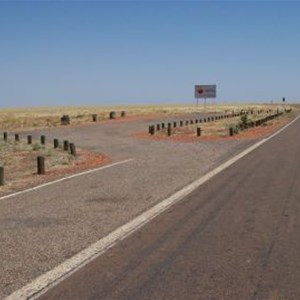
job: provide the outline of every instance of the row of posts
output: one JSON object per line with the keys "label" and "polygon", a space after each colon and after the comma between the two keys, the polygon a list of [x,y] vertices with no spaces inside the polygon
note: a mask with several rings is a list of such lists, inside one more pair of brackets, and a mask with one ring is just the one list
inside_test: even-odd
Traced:
{"label": "row of posts", "polygon": [[[189,120],[184,120],[186,121],[181,120],[178,122],[176,121],[168,123],[167,128],[167,135],[170,136],[172,131],[172,124],[174,129],[175,128],[176,128],[178,124],[180,128],[181,127],[200,123],[204,123],[212,121],[215,121],[227,118],[231,118],[236,117],[241,115],[243,113],[231,113],[233,114],[229,114],[217,116],[213,116],[201,119]],[[156,130],[157,131],[164,130],[165,128],[165,123],[157,123],[159,124],[149,126],[149,134],[154,135]],[[202,134],[198,135],[198,127],[197,130],[197,136],[199,136]],[[201,133],[201,129],[200,128],[200,130]]]}
{"label": "row of posts", "polygon": [[[68,151],[70,150],[71,155],[76,156],[76,148],[74,143],[69,143],[69,141],[68,140],[64,140],[63,143],[63,149],[64,151]],[[58,148],[59,146],[59,140],[56,138],[54,138],[53,141],[53,145],[54,149]],[[40,137],[40,141],[41,145],[45,145],[46,143],[46,137],[45,135],[41,135]],[[32,144],[32,135],[28,135],[27,138],[27,144]],[[8,133],[4,131],[3,136],[4,141],[8,141]],[[15,142],[20,142],[20,138],[19,134],[15,134]]]}
{"label": "row of posts", "polygon": [[[45,158],[42,156],[38,156],[37,159],[37,175],[41,175],[45,174]],[[70,150],[71,155],[76,156],[76,147],[74,143],[69,143],[69,141],[64,139],[63,144],[63,149],[64,151],[68,151]],[[4,167],[0,165],[0,186],[4,185],[5,184],[4,173]],[[53,145],[55,149],[59,147],[59,141],[57,138],[53,139]],[[46,141],[46,138],[43,134],[40,138],[40,140],[42,145],[45,145]],[[32,136],[28,134],[27,138],[27,142],[28,144],[32,144]],[[8,136],[7,132],[3,132],[3,137],[4,141],[8,141]],[[15,134],[15,141],[19,143],[20,139],[19,134]]]}
{"label": "row of posts", "polygon": [[[263,124],[280,116],[284,113],[278,111],[277,113],[273,114],[257,120],[253,121],[249,121],[246,126],[245,128],[243,127],[240,129],[245,129],[250,128],[261,126]],[[233,136],[235,132],[233,127],[230,127],[229,130],[229,135],[232,136]],[[245,126],[241,124],[240,126]]]}
{"label": "row of posts", "polygon": [[[60,120],[61,120],[61,125],[69,125],[71,121],[70,116],[68,115],[63,115]],[[116,119],[117,115],[115,111],[113,111],[109,113],[109,119]],[[92,120],[93,122],[97,122],[98,120],[98,114],[92,114]],[[126,116],[126,112],[125,111],[121,111],[121,116],[122,118]]]}

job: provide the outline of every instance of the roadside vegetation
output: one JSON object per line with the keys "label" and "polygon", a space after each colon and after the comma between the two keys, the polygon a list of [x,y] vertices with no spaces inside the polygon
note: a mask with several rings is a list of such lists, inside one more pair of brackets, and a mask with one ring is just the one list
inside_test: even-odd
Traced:
{"label": "roadside vegetation", "polygon": [[175,115],[186,114],[198,112],[224,112],[237,111],[243,109],[252,109],[256,110],[261,109],[266,109],[269,105],[260,104],[252,105],[226,104],[228,105],[213,105],[211,104],[204,107],[203,104],[196,105],[194,104],[172,105],[137,106],[107,107],[96,106],[82,107],[52,107],[30,108],[6,109],[0,109],[0,128],[2,131],[19,130],[17,131],[31,130],[45,128],[57,127],[61,126],[60,118],[64,115],[69,115],[71,120],[71,125],[76,125],[85,124],[93,122],[92,116],[93,114],[97,115],[97,121],[104,121],[109,119],[109,114],[111,111],[115,111],[119,119],[122,111],[126,112],[126,118],[159,116],[161,117]]}

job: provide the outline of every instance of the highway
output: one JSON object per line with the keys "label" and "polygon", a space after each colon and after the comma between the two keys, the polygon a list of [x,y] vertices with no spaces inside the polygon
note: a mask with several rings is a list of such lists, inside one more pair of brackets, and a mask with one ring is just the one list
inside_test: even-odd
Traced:
{"label": "highway", "polygon": [[294,124],[201,186],[183,200],[165,212],[105,253],[39,297],[39,300],[60,299],[131,299],[220,299],[224,300],[243,299],[256,300],[260,299],[273,300],[284,299],[293,300],[300,299],[300,137],[300,119]]}

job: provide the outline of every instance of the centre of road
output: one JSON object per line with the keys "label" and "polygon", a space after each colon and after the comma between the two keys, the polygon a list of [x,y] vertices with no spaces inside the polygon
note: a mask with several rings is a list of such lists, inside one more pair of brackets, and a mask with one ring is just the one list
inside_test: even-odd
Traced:
{"label": "centre of road", "polygon": [[[299,119],[300,115],[294,120],[272,135],[256,143],[229,160],[219,166],[202,177],[196,180],[190,184],[135,218],[131,221],[120,227],[95,243],[80,252],[48,272],[40,276],[27,285],[8,296],[5,300],[25,299],[30,300],[36,299],[50,289],[90,262],[104,253],[118,243],[130,235],[175,204],[183,199],[200,186],[236,162],[280,133]],[[124,161],[115,164],[124,163],[128,161]],[[64,180],[63,179],[55,182],[57,182]]]}

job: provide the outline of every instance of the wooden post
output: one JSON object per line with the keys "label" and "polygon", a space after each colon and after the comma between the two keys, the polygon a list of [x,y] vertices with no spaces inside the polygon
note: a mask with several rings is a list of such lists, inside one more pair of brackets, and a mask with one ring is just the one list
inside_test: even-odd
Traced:
{"label": "wooden post", "polygon": [[189,125],[189,121],[187,119],[185,124],[186,126]]}
{"label": "wooden post", "polygon": [[41,145],[45,145],[46,139],[46,138],[43,134],[40,138]]}
{"label": "wooden post", "polygon": [[92,120],[93,122],[97,122],[97,116],[98,118],[97,114],[92,114]]}
{"label": "wooden post", "polygon": [[121,113],[121,117],[125,117],[126,114],[125,111],[122,111]]}
{"label": "wooden post", "polygon": [[153,135],[154,135],[155,131],[155,127],[156,126],[152,125],[150,130],[150,134]]}
{"label": "wooden post", "polygon": [[64,140],[63,147],[64,151],[68,151],[69,149],[69,141],[68,140]]}
{"label": "wooden post", "polygon": [[32,137],[33,136],[29,135],[27,137],[27,144],[32,144]]}
{"label": "wooden post", "polygon": [[166,128],[165,127],[165,123],[162,123],[161,126],[162,129]]}
{"label": "wooden post", "polygon": [[45,174],[45,158],[42,156],[38,156],[37,159],[37,174],[40,175]]}
{"label": "wooden post", "polygon": [[233,127],[230,127],[229,130],[229,135],[232,136],[234,135],[234,132]]}
{"label": "wooden post", "polygon": [[15,141],[18,142],[20,141],[19,134],[15,134]]}
{"label": "wooden post", "polygon": [[184,126],[183,125],[183,121],[181,119],[180,123],[180,127]]}
{"label": "wooden post", "polygon": [[197,136],[201,136],[201,128],[199,126],[197,129]]}
{"label": "wooden post", "polygon": [[111,119],[115,119],[116,117],[116,112],[113,111],[109,113],[109,118]]}
{"label": "wooden post", "polygon": [[76,156],[76,148],[74,143],[70,143],[69,147],[70,145],[70,149],[71,155]]}
{"label": "wooden post", "polygon": [[177,126],[177,122],[173,122],[173,127],[176,128]]}
{"label": "wooden post", "polygon": [[0,166],[0,186],[3,186],[4,184],[4,167],[2,166]]}
{"label": "wooden post", "polygon": [[7,141],[7,137],[8,135],[6,131],[5,133],[4,131],[3,136],[4,141]]}
{"label": "wooden post", "polygon": [[55,149],[59,147],[59,141],[56,137],[53,141],[53,144]]}
{"label": "wooden post", "polygon": [[159,131],[160,131],[160,124],[157,124],[156,126],[156,130]]}
{"label": "wooden post", "polygon": [[168,126],[168,128],[167,135],[170,136],[171,136],[171,126]]}

